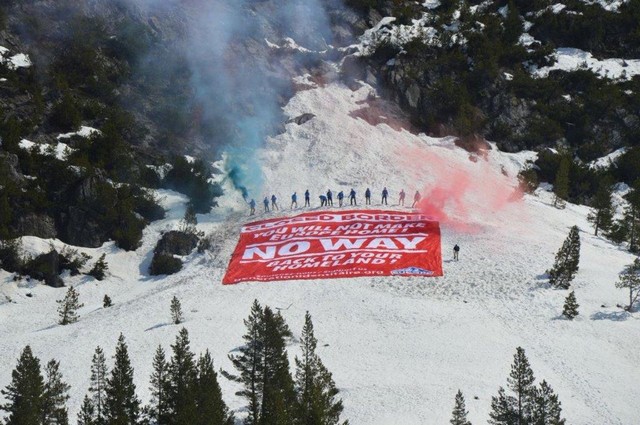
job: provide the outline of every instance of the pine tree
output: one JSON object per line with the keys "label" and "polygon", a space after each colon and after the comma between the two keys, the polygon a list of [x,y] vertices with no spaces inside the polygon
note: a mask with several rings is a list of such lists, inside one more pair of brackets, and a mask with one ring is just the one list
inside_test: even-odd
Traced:
{"label": "pine tree", "polygon": [[554,206],[556,207],[563,208],[568,197],[569,191],[569,178],[570,160],[567,155],[563,155],[560,161],[559,167],[556,176],[554,184]]}
{"label": "pine tree", "polygon": [[84,398],[78,416],[77,425],[96,425],[95,416],[95,410],[93,405],[87,394]]}
{"label": "pine tree", "polygon": [[174,296],[171,302],[170,309],[172,321],[175,324],[179,324],[183,322],[183,320],[184,320],[180,302],[176,296]]}
{"label": "pine tree", "polygon": [[570,231],[561,248],[556,255],[554,266],[548,271],[550,283],[558,288],[567,289],[578,270],[580,250],[580,240],[579,231],[577,226],[573,226]]}
{"label": "pine tree", "polygon": [[497,396],[492,397],[490,417],[489,423],[492,425],[513,425],[518,423],[516,412],[517,402],[514,397],[507,395],[504,388],[500,387]]}
{"label": "pine tree", "polygon": [[64,299],[56,301],[60,306],[58,308],[58,312],[60,317],[58,323],[61,325],[66,325],[77,322],[79,318],[77,314],[77,310],[83,307],[84,304],[79,303],[79,293],[73,287],[69,287]]}
{"label": "pine tree", "polygon": [[156,424],[168,423],[168,407],[167,392],[169,383],[168,370],[169,366],[166,361],[165,353],[162,347],[158,345],[153,361],[153,370],[150,383],[151,400],[151,404],[149,408],[149,414]]}
{"label": "pine tree", "polygon": [[540,387],[535,389],[533,395],[534,401],[534,405],[531,418],[531,425],[564,425],[566,420],[561,417],[561,404],[557,396],[547,382],[543,380],[540,385]]}
{"label": "pine tree", "polygon": [[305,322],[302,332],[301,339],[302,359],[296,358],[296,380],[295,385],[299,410],[297,415],[299,423],[307,425],[331,425],[338,424],[343,407],[341,400],[336,398],[338,391],[330,373],[326,368],[316,353],[317,341],[314,335],[313,325],[309,311],[305,317]]}
{"label": "pine tree", "polygon": [[518,10],[515,4],[512,0],[509,0],[507,6],[507,11],[504,24],[503,37],[504,42],[508,45],[512,45],[516,43],[519,39],[523,31],[523,23]]}
{"label": "pine tree", "polygon": [[579,314],[578,309],[579,305],[577,302],[574,291],[571,291],[566,298],[565,301],[562,314],[570,320],[571,320]]}
{"label": "pine tree", "polygon": [[98,280],[98,281],[102,281],[105,277],[108,269],[108,264],[105,260],[106,254],[103,253],[100,257],[96,262],[93,267],[88,274],[92,276]]}
{"label": "pine tree", "polygon": [[107,308],[113,306],[113,304],[111,298],[107,295],[105,293],[103,300],[103,308]]}
{"label": "pine tree", "polygon": [[521,424],[530,416],[531,412],[532,397],[534,388],[534,375],[523,348],[517,347],[509,378],[507,380],[507,385],[509,389],[515,393],[516,403],[516,414]]}
{"label": "pine tree", "polygon": [[109,425],[129,425],[136,424],[138,420],[140,408],[140,402],[135,393],[136,389],[133,379],[133,375],[134,371],[131,364],[126,343],[123,335],[121,333],[116,347],[115,360],[111,375],[107,380],[106,395],[104,414],[106,421]]}
{"label": "pine tree", "polygon": [[588,215],[588,219],[594,226],[596,237],[600,230],[607,232],[610,230],[613,222],[614,208],[613,210],[612,199],[611,185],[607,178],[599,186],[593,201],[593,211]]}
{"label": "pine tree", "polygon": [[263,314],[264,337],[263,358],[263,394],[260,423],[262,425],[273,425],[290,423],[294,420],[296,399],[293,379],[290,372],[289,363],[286,348],[285,336],[282,331],[282,326],[269,306],[265,306]]}
{"label": "pine tree", "polygon": [[490,414],[490,424],[495,425],[529,424],[533,407],[534,401],[533,397],[535,388],[534,383],[535,379],[525,352],[521,347],[517,347],[509,378],[507,380],[507,386],[516,396],[514,397],[507,395],[501,386],[497,397],[492,397],[492,410]]}
{"label": "pine tree", "polygon": [[106,359],[102,349],[99,345],[95,350],[94,354],[92,358],[89,392],[91,395],[90,401],[94,412],[94,423],[97,425],[102,425],[106,423],[105,414],[105,410],[107,382],[107,378],[108,372],[106,364]]}
{"label": "pine tree", "polygon": [[243,337],[245,344],[239,350],[240,354],[236,355],[229,355],[229,359],[240,374],[235,380],[244,384],[244,389],[239,394],[248,400],[248,415],[245,421],[245,425],[256,425],[260,423],[260,416],[263,388],[263,377],[264,373],[263,356],[263,347],[264,345],[263,332],[264,313],[261,306],[256,299],[254,300],[249,317],[243,321],[247,329],[247,333]]}
{"label": "pine tree", "polygon": [[632,312],[633,305],[640,295],[640,258],[636,258],[632,264],[626,267],[624,271],[619,276],[619,280],[615,286],[620,289],[629,289],[629,304],[626,309]]}
{"label": "pine tree", "polygon": [[181,229],[183,232],[195,234],[196,233],[197,219],[196,212],[194,207],[190,202],[186,209],[181,225]]}
{"label": "pine tree", "polygon": [[50,360],[45,368],[46,377],[43,396],[43,402],[42,425],[68,425],[68,411],[66,404],[69,398],[68,392],[71,387],[63,381],[61,372],[59,370],[59,362],[54,360]]}
{"label": "pine tree", "polygon": [[27,345],[22,352],[16,367],[12,372],[12,379],[10,384],[1,393],[8,402],[0,406],[0,410],[6,411],[9,415],[4,424],[7,425],[41,425],[42,417],[44,394],[44,381],[41,372],[39,359],[33,355],[31,348]]}
{"label": "pine tree", "polygon": [[629,252],[638,252],[640,249],[640,179],[633,184],[633,187],[625,197],[628,203],[627,207],[625,210],[623,219],[625,228],[627,229],[627,240],[629,244]]}
{"label": "pine tree", "polygon": [[233,417],[229,415],[227,407],[222,398],[222,393],[217,378],[217,374],[214,369],[212,358],[208,350],[198,359],[196,390],[197,421],[194,423],[197,425],[229,425],[233,424]]}
{"label": "pine tree", "polygon": [[194,354],[190,351],[190,344],[188,331],[183,327],[176,338],[175,344],[171,346],[173,354],[168,369],[167,405],[169,414],[169,424],[191,424],[195,423],[197,418],[196,399],[196,390],[197,372]]}
{"label": "pine tree", "polygon": [[466,409],[464,396],[459,389],[455,397],[455,403],[454,408],[452,412],[452,418],[450,421],[451,425],[472,425],[467,419],[467,415],[468,413]]}

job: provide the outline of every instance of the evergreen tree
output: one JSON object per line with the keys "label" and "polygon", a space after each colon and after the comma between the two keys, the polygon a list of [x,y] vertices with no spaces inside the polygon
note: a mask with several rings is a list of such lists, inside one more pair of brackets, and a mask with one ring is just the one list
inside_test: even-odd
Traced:
{"label": "evergreen tree", "polygon": [[102,349],[99,345],[95,350],[94,354],[92,358],[90,383],[89,390],[92,409],[94,413],[94,423],[97,425],[102,425],[106,423],[105,414],[105,410],[107,382],[107,378],[108,372],[106,364],[106,359]]}
{"label": "evergreen tree", "polygon": [[532,398],[534,387],[534,376],[527,357],[523,348],[517,347],[509,378],[507,380],[507,385],[509,389],[515,393],[516,403],[516,413],[519,423],[523,423],[531,414],[532,402]]}
{"label": "evergreen tree", "polygon": [[611,185],[608,179],[605,179],[599,186],[594,198],[592,208],[593,206],[593,211],[588,215],[588,219],[594,226],[596,237],[600,230],[607,232],[610,230],[613,222],[614,211],[611,198],[612,196]]}
{"label": "evergreen tree", "polygon": [[309,311],[305,317],[305,323],[302,331],[301,340],[302,359],[296,358],[296,380],[295,385],[299,410],[298,415],[298,422],[305,425],[331,425],[338,424],[343,407],[341,400],[336,398],[338,391],[330,373],[326,368],[316,353],[317,341],[314,335],[313,325]]}
{"label": "evergreen tree", "polygon": [[61,325],[66,325],[77,322],[79,317],[77,314],[77,310],[84,306],[84,304],[79,303],[79,293],[73,287],[69,287],[64,299],[56,301],[59,304],[58,311],[60,317],[58,323]]}
{"label": "evergreen tree", "polygon": [[103,308],[107,308],[112,306],[113,304],[111,298],[107,295],[105,293],[103,300]]}
{"label": "evergreen tree", "polygon": [[194,234],[196,233],[197,219],[196,212],[193,204],[189,203],[185,212],[181,225],[181,231]]}
{"label": "evergreen tree", "polygon": [[247,333],[243,337],[245,344],[237,350],[241,353],[237,355],[229,355],[229,358],[240,375],[233,378],[244,385],[244,389],[239,394],[248,400],[248,415],[245,421],[245,425],[256,425],[260,423],[260,416],[263,388],[263,383],[264,367],[262,357],[264,343],[263,336],[263,328],[264,314],[261,306],[256,299],[254,300],[249,317],[243,321],[247,329]]}
{"label": "evergreen tree", "polygon": [[93,267],[88,274],[92,276],[98,280],[98,281],[102,281],[105,277],[108,269],[108,264],[105,260],[106,254],[103,253],[96,262]]}
{"label": "evergreen tree", "polygon": [[63,381],[61,372],[59,370],[59,362],[52,359],[48,363],[45,368],[46,379],[44,385],[43,402],[42,425],[68,425],[68,411],[66,404],[69,398],[68,392],[71,387]]}
{"label": "evergreen tree", "polygon": [[212,358],[208,350],[198,359],[197,373],[196,392],[197,420],[196,425],[233,425],[233,417],[229,415],[227,407],[222,398],[222,393],[217,378],[217,374],[214,369]]}
{"label": "evergreen tree", "polygon": [[625,227],[627,231],[627,240],[629,244],[629,252],[638,252],[640,249],[640,179],[634,183],[632,190],[624,197],[628,203],[627,207],[625,210],[623,219]]}
{"label": "evergreen tree", "polygon": [[0,239],[4,239],[9,237],[11,233],[10,226],[13,220],[13,209],[9,202],[9,196],[4,192],[0,197]]}
{"label": "evergreen tree", "polygon": [[459,389],[455,397],[455,403],[450,422],[451,425],[471,425],[471,422],[468,421],[467,418],[468,411],[466,409],[464,396]]}
{"label": "evergreen tree", "polygon": [[524,26],[517,7],[513,1],[509,0],[507,4],[507,11],[503,27],[503,39],[506,45],[512,45],[516,43],[519,39],[523,31]]}
{"label": "evergreen tree", "polygon": [[95,410],[91,401],[86,394],[84,398],[78,416],[77,425],[96,425],[95,416]]}
{"label": "evergreen tree", "polygon": [[291,423],[294,419],[296,399],[293,379],[290,372],[289,363],[286,348],[286,343],[281,324],[269,306],[265,306],[263,314],[264,342],[263,353],[263,395],[260,421],[260,425],[274,425]]}
{"label": "evergreen tree", "polygon": [[573,226],[570,231],[561,248],[556,255],[554,266],[548,271],[550,283],[558,288],[567,289],[578,270],[580,250],[580,240],[579,231],[577,226]]}
{"label": "evergreen tree", "polygon": [[626,309],[631,312],[633,305],[640,295],[640,258],[636,258],[632,264],[626,267],[624,271],[619,276],[619,280],[616,284],[616,287],[620,289],[629,289],[629,304]]}
{"label": "evergreen tree", "polygon": [[512,425],[517,424],[516,406],[517,402],[514,397],[507,395],[504,388],[500,387],[497,396],[492,397],[490,417],[489,423],[492,425]]}
{"label": "evergreen tree", "polygon": [[571,291],[566,298],[565,301],[562,314],[566,317],[571,320],[579,314],[578,309],[579,305],[577,302],[574,291]]}
{"label": "evergreen tree", "polygon": [[158,346],[153,361],[153,370],[150,383],[151,400],[151,404],[149,408],[149,414],[156,424],[168,423],[168,407],[167,392],[169,383],[168,370],[169,365],[167,363],[164,350],[161,346]]}
{"label": "evergreen tree", "polygon": [[105,405],[104,414],[106,421],[109,425],[132,425],[137,423],[140,409],[140,402],[135,393],[136,389],[133,379],[133,375],[134,371],[131,364],[126,343],[123,335],[121,333],[116,347],[115,360],[111,375],[107,380]]}
{"label": "evergreen tree", "polygon": [[175,324],[179,324],[183,322],[183,320],[184,320],[180,302],[176,296],[174,296],[171,302],[170,309],[172,321]]}
{"label": "evergreen tree", "polygon": [[501,387],[497,396],[492,398],[492,410],[490,414],[490,424],[495,425],[512,425],[516,424],[521,425],[530,424],[534,401],[534,376],[524,350],[520,347],[517,347],[509,378],[507,380],[507,387],[513,392],[515,396],[510,396],[506,394],[504,389]]}
{"label": "evergreen tree", "polygon": [[534,405],[532,413],[531,422],[532,425],[564,425],[566,420],[561,417],[561,404],[557,396],[547,382],[543,380],[540,385],[540,387],[535,389],[533,396],[534,398]]}
{"label": "evergreen tree", "polygon": [[569,191],[569,178],[570,160],[567,155],[563,155],[559,165],[554,184],[554,206],[556,207],[563,208],[568,197]]}
{"label": "evergreen tree", "polygon": [[12,372],[12,379],[10,384],[1,393],[7,401],[5,405],[0,405],[0,409],[8,413],[8,417],[4,423],[6,425],[40,425],[42,420],[42,416],[44,396],[44,381],[41,372],[39,359],[33,355],[31,348],[27,345],[22,352],[16,367]]}
{"label": "evergreen tree", "polygon": [[183,327],[176,338],[175,344],[171,346],[173,354],[168,369],[168,384],[166,396],[169,419],[168,424],[195,424],[197,419],[196,396],[196,390],[197,372],[194,354],[190,351],[190,344],[188,331]]}

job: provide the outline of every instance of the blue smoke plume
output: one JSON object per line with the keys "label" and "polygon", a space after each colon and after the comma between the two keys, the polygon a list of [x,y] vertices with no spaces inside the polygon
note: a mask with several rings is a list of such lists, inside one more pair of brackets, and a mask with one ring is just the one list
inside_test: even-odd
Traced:
{"label": "blue smoke plume", "polygon": [[310,59],[304,55],[290,55],[274,54],[267,46],[265,39],[278,44],[284,37],[292,37],[299,45],[315,50],[324,48],[331,39],[330,22],[321,0],[269,0],[265,1],[245,0],[202,0],[188,2],[192,12],[185,49],[191,71],[194,94],[201,109],[201,118],[205,136],[204,142],[214,146],[222,146],[228,157],[226,170],[236,186],[247,195],[260,196],[263,180],[260,163],[256,156],[257,150],[263,146],[267,136],[276,134],[284,121],[281,108],[292,94],[291,71],[305,64]]}

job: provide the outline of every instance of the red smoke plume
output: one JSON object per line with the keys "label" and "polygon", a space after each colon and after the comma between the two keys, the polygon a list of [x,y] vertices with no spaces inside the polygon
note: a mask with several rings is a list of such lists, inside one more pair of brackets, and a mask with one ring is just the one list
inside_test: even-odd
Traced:
{"label": "red smoke plume", "polygon": [[496,170],[496,166],[491,164],[481,157],[474,161],[460,158],[459,151],[452,155],[446,155],[454,152],[443,147],[443,156],[430,151],[418,150],[404,153],[405,157],[410,159],[410,166],[417,180],[417,187],[424,187],[421,191],[421,200],[417,206],[420,211],[435,218],[442,223],[462,232],[478,232],[482,225],[502,222],[506,220],[522,219],[525,212],[523,207],[521,190],[517,189],[516,176],[508,176]]}

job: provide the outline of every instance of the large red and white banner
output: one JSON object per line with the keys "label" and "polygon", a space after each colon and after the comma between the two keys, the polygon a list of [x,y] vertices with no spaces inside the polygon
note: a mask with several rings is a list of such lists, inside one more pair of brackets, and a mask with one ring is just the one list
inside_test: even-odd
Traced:
{"label": "large red and white banner", "polygon": [[322,279],[367,276],[442,276],[441,244],[439,223],[419,213],[375,210],[339,211],[341,212],[323,211],[311,212],[292,217],[285,217],[253,222],[243,226],[238,244],[232,256],[222,284],[232,284],[243,281],[263,281],[301,279]]}

